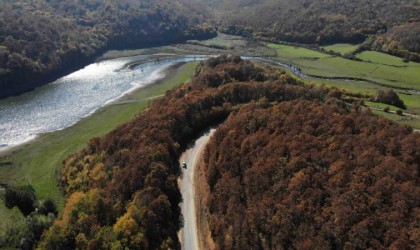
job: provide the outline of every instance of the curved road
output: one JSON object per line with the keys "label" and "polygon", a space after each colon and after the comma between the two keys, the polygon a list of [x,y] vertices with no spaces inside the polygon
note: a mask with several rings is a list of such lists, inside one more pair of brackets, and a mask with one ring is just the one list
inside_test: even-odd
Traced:
{"label": "curved road", "polygon": [[187,169],[182,169],[182,177],[178,179],[178,184],[182,195],[183,201],[180,205],[182,214],[184,219],[184,226],[178,234],[179,239],[183,250],[199,250],[195,204],[195,189],[194,176],[195,168],[203,151],[215,129],[211,129],[211,130],[198,139],[196,141],[192,148],[190,148],[181,155],[180,162],[181,167],[184,160],[187,164]]}

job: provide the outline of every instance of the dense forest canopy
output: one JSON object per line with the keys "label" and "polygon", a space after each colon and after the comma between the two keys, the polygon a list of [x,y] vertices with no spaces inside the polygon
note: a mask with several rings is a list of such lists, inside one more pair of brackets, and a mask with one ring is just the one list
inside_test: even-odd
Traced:
{"label": "dense forest canopy", "polygon": [[416,0],[375,0],[371,1],[361,0],[239,0],[235,1],[223,0],[202,1],[215,8],[220,24],[224,26],[224,31],[243,35],[251,34],[257,37],[281,41],[317,44],[325,44],[341,42],[352,42],[356,43],[364,41],[368,37],[373,35],[376,42],[372,48],[401,56],[410,55],[408,51],[419,53],[420,35],[420,3]]}
{"label": "dense forest canopy", "polygon": [[33,88],[42,82],[78,68],[90,61],[97,55],[106,49],[148,46],[166,43],[183,41],[190,38],[202,38],[211,36],[215,32],[205,25],[206,15],[205,7],[193,0],[172,1],[166,0],[143,0],[139,1],[129,0],[116,1],[106,0],[69,0],[49,1],[45,0],[29,1],[0,0],[0,98]]}
{"label": "dense forest canopy", "polygon": [[216,132],[208,145],[205,155],[206,166],[205,170],[210,192],[207,204],[210,229],[217,249],[418,249],[420,243],[418,223],[420,198],[419,177],[420,155],[420,135],[411,133],[411,129],[372,116],[367,112],[349,109],[332,99],[326,102],[298,100],[279,104],[253,103],[232,114]]}

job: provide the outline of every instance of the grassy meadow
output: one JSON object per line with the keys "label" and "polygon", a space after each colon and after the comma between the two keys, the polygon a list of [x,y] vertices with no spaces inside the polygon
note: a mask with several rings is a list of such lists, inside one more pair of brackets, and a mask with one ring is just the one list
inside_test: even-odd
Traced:
{"label": "grassy meadow", "polygon": [[346,44],[338,43],[340,44],[336,44],[325,46],[323,46],[321,47],[327,51],[332,51],[337,52],[343,55],[345,54],[354,52],[359,46],[359,45],[350,44]]}
{"label": "grassy meadow", "polygon": [[275,49],[277,54],[276,58],[281,61],[291,63],[300,67],[305,74],[326,77],[337,77],[360,78],[376,82],[391,87],[404,88],[420,90],[420,85],[418,81],[420,78],[420,63],[413,63],[408,67],[398,67],[369,62],[349,60],[338,56],[333,56],[316,51],[304,48],[296,48],[292,46],[273,44],[268,44],[269,47]]}
{"label": "grassy meadow", "polygon": [[187,41],[187,43],[200,45],[204,46],[213,47],[229,50],[235,49],[237,47],[241,47],[246,46],[246,42],[243,38],[235,36],[218,33],[218,36],[212,39],[201,41],[195,40],[191,40]]}
{"label": "grassy meadow", "polygon": [[412,62],[405,63],[402,58],[401,58],[383,53],[374,51],[366,51],[359,53],[355,56],[363,61],[370,62],[380,64],[389,65],[399,67],[420,67],[420,63]]}
{"label": "grassy meadow", "polygon": [[385,118],[396,122],[401,124],[410,126],[418,130],[420,129],[420,119],[415,117],[413,117],[406,115],[401,116],[394,113],[389,113],[385,112],[382,110],[371,110],[371,112],[379,117]]}
{"label": "grassy meadow", "polygon": [[[283,62],[290,63],[299,67],[304,74],[326,77],[343,77],[365,79],[375,82],[370,82],[353,80],[301,78],[306,83],[311,84],[324,85],[328,87],[336,87],[352,93],[360,93],[375,96],[380,89],[393,88],[406,105],[408,113],[420,115],[420,94],[410,91],[401,88],[416,90],[420,90],[420,63],[411,62],[405,63],[400,58],[382,53],[370,51],[365,51],[356,56],[364,61],[356,61],[326,54],[313,50],[285,45],[273,44],[270,43],[266,45],[276,51],[276,59]],[[416,128],[420,128],[420,118],[406,116],[401,118],[395,114],[391,114],[381,111],[375,110],[375,114],[383,117],[390,118],[395,121],[412,126]],[[340,49],[350,49],[350,45],[336,44],[325,48],[337,51]],[[368,106],[377,107],[379,104],[368,103]]]}

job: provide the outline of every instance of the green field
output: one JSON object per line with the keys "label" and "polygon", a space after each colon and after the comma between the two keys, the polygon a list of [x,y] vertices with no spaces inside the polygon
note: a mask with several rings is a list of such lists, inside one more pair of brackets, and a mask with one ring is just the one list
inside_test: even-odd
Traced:
{"label": "green field", "polygon": [[[408,112],[408,113],[417,115],[417,117],[405,116],[400,116],[396,114],[387,113],[383,111],[384,107],[389,107],[392,112],[395,112],[400,109],[391,105],[384,104],[367,101],[364,102],[367,107],[377,108],[382,110],[373,110],[372,111],[375,115],[389,119],[402,124],[411,126],[416,129],[420,129],[420,95],[405,95],[397,91],[400,97],[408,107],[408,109],[403,111],[404,113]],[[327,87],[336,87],[343,90],[353,93],[361,93],[365,94],[376,95],[378,90],[377,86],[368,83],[355,81],[347,81],[323,80],[319,80],[299,79],[308,84],[323,85]],[[290,70],[284,69],[290,74],[292,74]]]}
{"label": "green field", "polygon": [[271,44],[267,44],[268,47],[276,50],[277,57],[283,59],[284,59],[289,62],[292,62],[296,60],[307,60],[312,62],[317,61],[317,59],[333,57],[333,56],[316,51],[305,48],[289,46],[290,45]]}
{"label": "green field", "polygon": [[321,47],[327,51],[331,51],[329,50],[340,53],[342,55],[349,53],[351,53],[355,51],[360,45],[348,44],[335,44],[327,46],[323,46]]}
{"label": "green field", "polygon": [[202,41],[194,40],[190,40],[186,42],[188,43],[195,44],[199,45],[212,47],[212,46],[224,49],[234,49],[238,47],[243,47],[247,45],[247,42],[241,37],[230,35],[219,33],[218,33],[217,37],[216,37],[212,39]]}
{"label": "green field", "polygon": [[277,58],[282,61],[290,63],[300,67],[305,74],[327,77],[338,77],[361,78],[373,81],[392,87],[404,88],[420,90],[420,85],[418,81],[420,78],[420,71],[418,67],[398,67],[385,65],[376,63],[362,62],[350,60],[344,58],[325,54],[312,50],[304,48],[296,48],[291,46],[274,44],[268,44],[269,47],[275,49],[277,53]]}
{"label": "green field", "polygon": [[356,57],[363,60],[363,61],[375,63],[400,67],[417,67],[420,71],[420,63],[412,62],[404,63],[402,58],[401,58],[383,53],[374,51],[364,51],[364,52],[357,54]]}
{"label": "green field", "polygon": [[[360,93],[375,96],[380,89],[391,88],[395,88],[394,90],[404,102],[407,106],[407,110],[403,112],[420,115],[420,94],[415,93],[400,89],[401,88],[420,90],[420,64],[411,62],[405,65],[400,58],[377,52],[367,51],[358,55],[364,60],[364,62],[349,60],[344,58],[321,53],[317,51],[304,48],[297,48],[292,46],[273,44],[268,44],[267,46],[276,50],[276,58],[280,61],[292,64],[299,67],[306,74],[327,77],[340,77],[361,78],[374,81],[380,84],[363,81],[351,80],[325,79],[301,78],[306,83],[324,85],[328,87],[336,87],[352,93]],[[374,111],[378,115],[390,118],[403,124],[407,124],[419,129],[420,127],[420,118],[407,116],[401,117],[380,111]],[[375,104],[367,102],[367,106],[385,108],[379,104]],[[332,45],[336,47],[343,47],[343,45]]]}
{"label": "green field", "polygon": [[382,103],[373,102],[367,101],[364,102],[366,106],[371,107],[376,109],[380,109],[380,111],[382,111],[386,108],[390,108],[388,109],[392,112],[397,112],[395,111],[400,110],[400,108],[390,105]]}
{"label": "green field", "polygon": [[377,115],[379,117],[385,118],[399,123],[401,124],[410,126],[416,129],[420,129],[420,119],[405,115],[404,116],[400,116],[394,113],[387,113],[381,110],[371,110],[373,114]]}
{"label": "green field", "polygon": [[[75,125],[69,128],[40,136],[39,138],[11,152],[4,156],[0,157],[0,162],[11,162],[12,166],[2,167],[0,174],[0,183],[17,184],[17,185],[30,184],[34,186],[36,193],[38,199],[53,198],[58,204],[60,208],[63,206],[64,198],[61,193],[57,183],[57,172],[62,162],[68,155],[76,152],[86,146],[89,141],[92,137],[103,135],[121,124],[129,121],[142,110],[148,107],[150,100],[162,95],[168,90],[173,88],[181,83],[189,81],[194,74],[198,62],[192,62],[181,66],[173,75],[162,82],[145,87],[134,92],[122,100],[118,103],[111,104],[103,108],[94,114],[82,120]],[[0,206],[0,214],[1,218],[10,218],[10,221],[14,221],[15,211],[6,209]]]}

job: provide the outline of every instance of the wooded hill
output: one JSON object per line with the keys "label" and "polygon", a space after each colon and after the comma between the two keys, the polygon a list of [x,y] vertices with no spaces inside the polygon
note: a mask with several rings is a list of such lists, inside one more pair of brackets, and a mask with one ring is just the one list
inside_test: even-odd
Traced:
{"label": "wooded hill", "polygon": [[218,18],[219,25],[223,26],[222,30],[229,33],[244,35],[253,35],[254,37],[268,39],[276,41],[283,41],[313,44],[329,44],[343,42],[360,43],[370,36],[374,36],[366,43],[369,48],[400,56],[419,60],[420,47],[420,3],[416,0],[374,0],[370,1],[360,0],[240,0],[233,1],[224,0],[201,0],[212,6]]}
{"label": "wooded hill", "polygon": [[127,0],[116,1],[108,0],[64,0],[54,1],[44,0],[30,1],[0,0],[0,98],[21,93],[66,74],[86,65],[102,52],[109,49],[125,49],[179,42],[189,39],[198,39],[213,36],[215,32],[204,24],[206,17],[205,7],[193,0],[172,1],[166,0],[143,0],[139,1]]}
{"label": "wooded hill", "polygon": [[[336,90],[304,85],[279,70],[269,68],[263,69],[239,58],[223,56],[202,62],[193,81],[167,92],[162,99],[154,101],[149,110],[103,137],[92,139],[87,148],[65,160],[60,175],[60,181],[67,198],[61,215],[42,237],[39,247],[43,249],[180,249],[177,232],[182,225],[179,203],[182,199],[176,182],[180,174],[179,156],[186,147],[202,130],[231,116],[212,141],[206,158],[209,168],[208,178],[214,199],[209,205],[213,223],[212,232],[219,247],[230,246],[237,249],[246,245],[253,249],[275,241],[278,246],[295,244],[297,228],[293,227],[307,222],[324,207],[329,209],[325,215],[332,220],[315,217],[318,223],[307,229],[312,232],[310,239],[323,239],[313,229],[321,223],[324,229],[337,230],[325,242],[345,243],[347,238],[336,238],[346,235],[350,226],[360,218],[380,216],[383,221],[374,223],[388,223],[370,235],[370,221],[352,228],[353,237],[361,235],[375,239],[385,233],[389,225],[397,231],[387,234],[386,242],[400,238],[399,232],[414,233],[410,219],[419,212],[413,208],[419,201],[419,190],[412,182],[418,178],[420,136],[411,134],[411,129],[373,117],[367,112],[347,103],[355,101]],[[241,114],[247,114],[247,120],[237,132],[249,139],[242,141],[239,137],[223,142],[222,137],[237,117],[246,118]],[[269,135],[278,136],[288,133],[287,129],[293,126],[291,138],[287,137],[291,147],[267,139]],[[276,195],[291,189],[293,194],[287,201],[270,195],[276,189]],[[365,180],[370,192],[358,197],[364,185],[347,190],[347,184],[362,185]],[[261,220],[244,212],[247,206],[254,209],[249,212],[262,211]],[[240,175],[251,170],[256,172],[255,179],[240,179]],[[293,184],[283,191],[284,185],[288,185],[289,177],[302,170]],[[221,209],[225,206],[243,213],[241,218]],[[273,154],[257,153],[267,145],[272,145]],[[347,205],[354,200],[362,208],[353,212]],[[232,236],[231,240],[246,243],[226,245],[224,235]],[[356,145],[355,154],[364,146],[368,149],[361,156],[350,154]],[[370,170],[386,179],[377,182],[376,175],[369,177]],[[232,199],[220,192],[229,186]],[[365,164],[367,169],[355,167],[353,160]],[[371,207],[363,206],[359,199],[370,201]],[[236,232],[241,227],[245,233],[252,232],[244,237]],[[363,137],[363,145],[353,143]],[[327,173],[337,177],[331,181],[327,177]],[[216,143],[226,146],[223,153]],[[384,165],[374,165],[386,160],[391,161]],[[294,209],[299,216],[286,213]],[[328,135],[332,135],[331,140],[320,140]],[[296,151],[300,146],[306,151],[300,153]],[[357,215],[350,222],[349,214]],[[321,124],[322,119],[328,119],[325,125]],[[328,192],[336,187],[337,193]],[[276,236],[283,231],[289,234]],[[239,182],[247,185],[238,187]],[[399,171],[393,168],[395,162]],[[269,118],[271,110],[274,116]]]}
{"label": "wooded hill", "polygon": [[363,48],[382,51],[416,61],[420,61],[420,6],[417,0],[375,0],[371,1],[329,0],[238,0],[234,1],[216,0],[207,1],[201,0],[123,0],[119,1],[103,0],[60,0],[56,1],[44,0],[31,1],[17,0],[0,0],[0,98],[25,92],[73,71],[91,62],[97,56],[106,50],[137,48],[145,46],[154,46],[193,39],[209,38],[215,34],[214,30],[208,27],[206,23],[212,23],[224,32],[263,39],[314,44],[325,44],[341,42],[361,42],[367,39]]}
{"label": "wooded hill", "polygon": [[419,177],[420,155],[420,135],[412,133],[410,128],[401,126],[386,120],[374,117],[367,111],[345,105],[331,98],[325,102],[301,100],[279,103],[253,103],[245,106],[231,115],[212,137],[205,154],[206,176],[210,191],[207,204],[210,229],[217,249],[418,249],[420,242],[418,227],[420,196]]}

